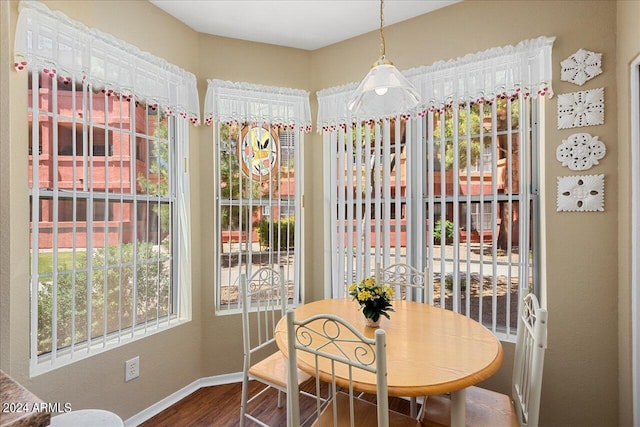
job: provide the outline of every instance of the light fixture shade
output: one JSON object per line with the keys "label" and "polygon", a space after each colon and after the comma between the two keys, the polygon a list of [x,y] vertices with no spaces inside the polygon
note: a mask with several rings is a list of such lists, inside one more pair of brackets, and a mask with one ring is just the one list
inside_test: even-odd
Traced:
{"label": "light fixture shade", "polygon": [[406,112],[417,106],[420,102],[420,96],[411,83],[388,61],[379,60],[372,68],[359,85],[348,103],[348,107],[352,114],[362,117],[387,117]]}

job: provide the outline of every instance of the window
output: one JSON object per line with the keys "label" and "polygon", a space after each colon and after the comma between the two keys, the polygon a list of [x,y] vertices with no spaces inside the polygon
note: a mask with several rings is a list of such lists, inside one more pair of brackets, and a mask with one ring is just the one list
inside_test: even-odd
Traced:
{"label": "window", "polygon": [[190,316],[190,301],[183,299],[190,285],[190,271],[186,258],[189,248],[189,177],[186,167],[188,163],[188,123],[199,124],[199,103],[194,75],[96,29],[90,29],[39,2],[21,3],[15,34],[14,61],[16,71],[28,71],[28,194],[30,206],[30,297],[30,374],[37,375],[188,320]]}
{"label": "window", "polygon": [[284,279],[288,286],[290,304],[296,304],[303,300],[300,278],[301,255],[303,251],[301,233],[304,218],[302,214],[303,164],[304,133],[311,131],[309,93],[302,90],[209,79],[204,106],[205,123],[213,125],[215,210],[211,217],[215,222],[215,258],[213,262],[216,277],[215,300],[216,314],[237,313],[240,308],[238,296],[240,274],[250,275],[260,267],[284,268]]}
{"label": "window", "polygon": [[531,99],[503,100],[492,105],[477,104],[444,109],[408,123],[403,119],[387,120],[371,125],[358,125],[339,133],[333,142],[334,152],[330,169],[339,171],[334,178],[335,215],[332,224],[337,239],[333,240],[334,265],[340,266],[333,270],[333,295],[343,295],[343,287],[370,274],[376,263],[407,262],[420,268],[427,267],[433,287],[429,302],[464,314],[482,322],[495,332],[514,338],[519,294],[533,289],[534,244],[529,238],[537,228],[534,221],[537,204],[535,175],[531,173],[536,151],[532,142]]}
{"label": "window", "polygon": [[[77,123],[75,128],[75,138],[72,134],[74,129],[69,126],[69,123],[59,122],[58,127],[58,156],[84,155],[84,148],[83,127],[82,123]],[[92,140],[86,149],[91,150],[87,153],[92,156],[113,156],[113,145],[112,141],[107,142],[107,138],[113,135],[113,131],[108,133],[107,129],[96,126],[93,130]],[[52,135],[48,135],[50,139]]]}
{"label": "window", "polygon": [[296,132],[266,125],[262,126],[247,124],[219,124],[217,135],[216,154],[217,184],[218,240],[220,249],[216,263],[219,280],[217,290],[216,306],[219,311],[238,310],[238,276],[243,273],[249,276],[256,270],[265,266],[284,267],[285,279],[289,285],[291,302],[300,302],[298,271],[300,253],[298,249],[300,224],[296,222],[296,211],[299,207],[300,197],[295,190],[298,153],[296,141],[300,138]]}
{"label": "window", "polygon": [[[468,104],[450,108],[429,114],[421,123],[428,145],[425,154],[425,194],[423,210],[426,221],[425,228],[426,251],[424,261],[433,276],[433,302],[479,320],[494,331],[513,338],[517,324],[518,304],[521,294],[534,290],[535,237],[538,231],[534,213],[538,211],[537,182],[533,167],[537,162],[535,130],[531,115],[537,104],[530,99],[511,97],[488,104]],[[431,207],[437,207],[438,211],[431,214]]]}
{"label": "window", "polygon": [[[177,322],[178,279],[175,266],[176,252],[177,178],[177,119],[159,113],[149,114],[150,108],[117,95],[108,96],[76,80],[59,92],[57,81],[46,75],[29,72],[30,86],[38,90],[29,89],[29,126],[43,131],[31,132],[29,190],[32,218],[40,218],[30,226],[32,279],[38,291],[33,296],[35,372],[64,364],[88,354],[132,339],[142,331],[149,332]],[[57,109],[40,109],[34,106],[57,105]],[[99,105],[98,114],[90,107]],[[146,141],[132,146],[131,141]],[[37,155],[31,147],[39,147]]]}
{"label": "window", "polygon": [[517,310],[521,295],[530,291],[537,292],[538,231],[538,98],[550,94],[552,38],[542,37],[508,46],[467,55],[463,58],[408,70],[404,74],[418,90],[424,103],[414,111],[392,117],[353,117],[346,108],[354,84],[318,91],[318,126],[322,127],[325,150],[328,209],[329,214],[325,227],[331,245],[327,249],[325,296],[342,296],[347,286],[372,274],[374,265],[406,262],[419,269],[427,268],[431,287],[427,302],[458,312],[482,322],[501,338],[515,340]]}
{"label": "window", "polygon": [[[58,202],[58,222],[71,222],[76,221],[83,222],[87,221],[87,199],[78,199],[74,202],[73,198],[67,199],[59,197]],[[104,201],[96,200],[94,198],[93,207],[91,210],[92,216],[94,222],[101,221],[114,221],[114,203],[108,204]],[[52,202],[51,198],[46,202],[50,205]],[[49,221],[53,221],[53,217],[49,217]],[[51,214],[51,210],[49,210],[49,214]]]}

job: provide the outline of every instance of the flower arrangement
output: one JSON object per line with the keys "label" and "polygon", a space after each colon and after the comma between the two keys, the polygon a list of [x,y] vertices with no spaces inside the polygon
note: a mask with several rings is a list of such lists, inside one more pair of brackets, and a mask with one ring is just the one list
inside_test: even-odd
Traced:
{"label": "flower arrangement", "polygon": [[360,304],[365,318],[370,319],[373,323],[378,322],[381,315],[389,319],[388,311],[394,311],[391,303],[394,293],[393,288],[388,285],[378,283],[374,277],[368,277],[358,283],[353,283],[349,288],[349,294]]}

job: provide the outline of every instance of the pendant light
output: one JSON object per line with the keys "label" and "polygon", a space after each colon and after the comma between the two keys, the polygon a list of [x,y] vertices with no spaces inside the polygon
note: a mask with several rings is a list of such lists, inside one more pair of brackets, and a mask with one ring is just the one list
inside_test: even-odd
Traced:
{"label": "pendant light", "polygon": [[384,17],[383,10],[383,0],[380,0],[380,58],[373,64],[371,69],[358,86],[348,103],[348,107],[352,114],[362,117],[386,117],[406,112],[417,106],[420,102],[419,94],[413,86],[385,56],[385,42],[383,32]]}

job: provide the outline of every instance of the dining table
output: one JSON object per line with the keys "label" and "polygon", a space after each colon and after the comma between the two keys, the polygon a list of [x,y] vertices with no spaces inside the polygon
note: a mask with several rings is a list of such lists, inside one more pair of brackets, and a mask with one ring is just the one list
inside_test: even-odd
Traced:
{"label": "dining table", "polygon": [[[451,393],[452,406],[451,415],[451,427],[465,427],[465,389],[488,378],[498,371],[503,361],[503,350],[499,339],[487,328],[473,319],[446,309],[423,303],[404,300],[393,301],[393,312],[389,312],[390,319],[383,317],[379,327],[386,332],[386,347],[388,396],[414,397]],[[352,325],[366,337],[373,339],[376,329],[368,326],[358,303],[349,298],[316,300],[295,308],[295,319],[301,320],[320,314],[336,315]],[[376,393],[376,375],[363,370],[353,382],[354,389],[360,392]],[[288,356],[286,318],[282,318],[276,326],[275,337],[278,349]],[[297,363],[300,369],[312,375],[317,375],[313,354],[299,351]],[[320,376],[327,375],[319,366]]]}

